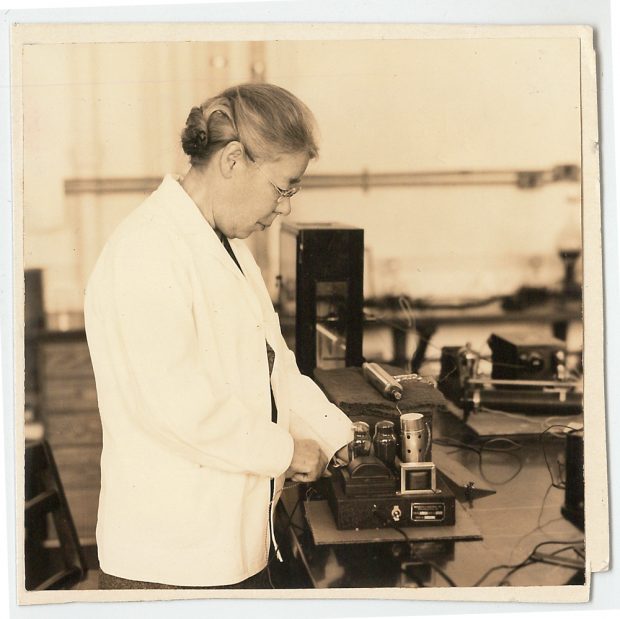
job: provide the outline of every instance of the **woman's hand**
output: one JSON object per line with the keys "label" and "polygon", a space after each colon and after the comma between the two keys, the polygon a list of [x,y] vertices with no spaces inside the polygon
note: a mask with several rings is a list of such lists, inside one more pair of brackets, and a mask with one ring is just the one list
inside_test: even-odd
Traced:
{"label": "woman's hand", "polygon": [[327,464],[327,459],[320,448],[317,442],[311,439],[294,440],[294,454],[290,465],[284,476],[298,482],[312,482],[319,478],[322,474]]}
{"label": "woman's hand", "polygon": [[336,460],[340,466],[348,464],[349,460],[348,448],[348,444],[346,444],[334,454],[334,460]]}

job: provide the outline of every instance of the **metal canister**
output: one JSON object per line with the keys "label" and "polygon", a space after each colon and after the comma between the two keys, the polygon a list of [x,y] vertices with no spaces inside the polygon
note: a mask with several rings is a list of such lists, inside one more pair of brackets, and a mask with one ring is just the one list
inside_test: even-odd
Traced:
{"label": "metal canister", "polygon": [[376,423],[373,441],[374,455],[391,468],[395,461],[397,446],[397,440],[393,422],[388,420],[383,420]]}
{"label": "metal canister", "polygon": [[401,432],[401,446],[402,450],[401,457],[403,462],[427,462],[431,460],[432,431],[430,418],[426,418],[422,413],[407,413],[400,416]]}
{"label": "metal canister", "polygon": [[362,364],[363,377],[372,385],[386,398],[391,400],[398,401],[403,397],[403,387],[398,381],[380,366],[376,363],[369,363],[367,362]]}

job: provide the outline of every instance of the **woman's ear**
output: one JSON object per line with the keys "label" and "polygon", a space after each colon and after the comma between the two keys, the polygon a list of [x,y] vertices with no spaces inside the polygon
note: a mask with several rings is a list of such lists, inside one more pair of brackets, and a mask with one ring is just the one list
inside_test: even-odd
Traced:
{"label": "woman's ear", "polygon": [[219,161],[220,171],[225,178],[230,178],[235,171],[239,169],[239,165],[244,162],[244,147],[240,142],[236,141],[229,142],[222,150]]}

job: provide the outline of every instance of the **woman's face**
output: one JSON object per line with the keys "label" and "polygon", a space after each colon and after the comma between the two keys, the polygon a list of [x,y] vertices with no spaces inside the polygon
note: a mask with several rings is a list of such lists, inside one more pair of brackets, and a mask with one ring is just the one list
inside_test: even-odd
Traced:
{"label": "woman's face", "polygon": [[290,198],[284,198],[278,203],[279,193],[274,185],[284,190],[298,186],[309,162],[309,156],[305,153],[283,154],[275,160],[255,163],[244,157],[236,162],[238,168],[235,172],[235,177],[228,203],[214,213],[216,226],[229,238],[248,238],[253,232],[264,230],[271,225],[278,215],[287,215],[291,212]]}

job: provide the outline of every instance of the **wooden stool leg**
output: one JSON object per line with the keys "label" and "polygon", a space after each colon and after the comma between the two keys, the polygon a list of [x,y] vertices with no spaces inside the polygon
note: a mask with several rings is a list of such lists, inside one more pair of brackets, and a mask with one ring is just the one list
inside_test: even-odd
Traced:
{"label": "wooden stool leg", "polygon": [[[69,587],[83,579],[87,572],[87,564],[70,511],[51,449],[46,440],[26,447],[26,499],[25,510],[26,540],[26,559],[27,587],[36,590],[59,589]],[[51,514],[58,536],[63,567],[60,571],[53,573],[40,582],[41,570],[35,570],[31,567],[37,562],[37,553],[43,553],[43,546],[41,536],[41,523],[45,521],[47,514]],[[40,584],[34,585],[33,580],[36,576]]]}

